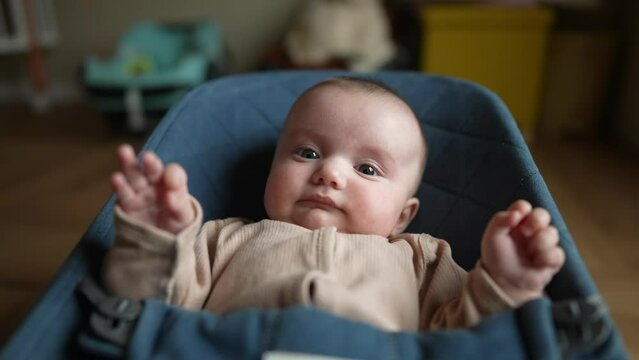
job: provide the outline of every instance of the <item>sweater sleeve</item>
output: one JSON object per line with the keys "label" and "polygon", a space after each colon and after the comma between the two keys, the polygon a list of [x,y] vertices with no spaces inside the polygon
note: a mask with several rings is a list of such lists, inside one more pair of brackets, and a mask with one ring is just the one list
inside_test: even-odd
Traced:
{"label": "sweater sleeve", "polygon": [[471,327],[487,316],[515,307],[515,303],[499,286],[481,266],[480,262],[468,273],[455,263],[451,255],[450,246],[445,241],[433,238],[427,235],[421,235],[420,242],[424,256],[423,261],[425,270],[420,289],[420,330],[428,330]]}
{"label": "sweater sleeve", "polygon": [[214,253],[219,231],[225,224],[225,220],[211,221],[202,226],[202,208],[195,199],[191,197],[192,205],[196,214],[195,220],[177,235],[133,219],[118,207],[115,208],[115,216],[116,236],[113,246],[108,252],[103,263],[102,272],[102,280],[106,290],[117,295],[135,299],[158,298],[168,303],[196,310],[201,309],[211,289],[211,261],[209,253]]}

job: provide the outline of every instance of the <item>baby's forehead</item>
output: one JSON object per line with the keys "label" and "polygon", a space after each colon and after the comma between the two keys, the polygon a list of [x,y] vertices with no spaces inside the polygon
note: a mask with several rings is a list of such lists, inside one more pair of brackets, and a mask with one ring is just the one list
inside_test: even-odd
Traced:
{"label": "baby's forehead", "polygon": [[356,99],[360,102],[375,104],[387,104],[389,109],[406,114],[418,121],[411,107],[398,95],[391,91],[380,88],[373,88],[347,82],[338,81],[332,82],[320,83],[306,90],[293,104],[289,113],[289,118],[295,114],[295,110],[304,109],[310,106],[316,106],[320,105],[320,110],[331,111],[335,103],[341,103]]}
{"label": "baby's forehead", "polygon": [[[330,83],[317,86],[304,93],[293,106],[284,125],[284,133],[292,131],[296,133],[309,127],[315,130],[322,128],[330,133],[340,130],[342,124],[336,125],[329,120],[333,117],[354,120],[351,129],[365,127],[373,131],[381,128],[374,125],[380,121],[384,123],[394,123],[390,128],[381,126],[382,129],[395,129],[387,134],[394,138],[395,132],[401,130],[398,134],[403,134],[405,138],[401,142],[408,142],[412,139],[425,143],[425,139],[421,136],[416,137],[412,135],[422,133],[421,126],[415,114],[407,103],[393,93],[382,90],[374,91],[349,84],[334,84]],[[363,118],[368,119],[369,123],[362,123],[359,119]],[[346,108],[352,108],[349,110],[342,110]]]}

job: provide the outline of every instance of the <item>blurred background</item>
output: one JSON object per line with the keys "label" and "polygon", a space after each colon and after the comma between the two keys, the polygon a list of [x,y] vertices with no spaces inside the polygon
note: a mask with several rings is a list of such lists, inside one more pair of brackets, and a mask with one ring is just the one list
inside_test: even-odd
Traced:
{"label": "blurred background", "polygon": [[639,4],[633,0],[497,0],[491,1],[429,0],[154,0],[0,0],[0,243],[0,343],[4,343],[43,291],[110,194],[108,175],[117,167],[113,154],[116,145],[126,141],[138,148],[166,111],[193,87],[222,76],[259,71],[338,68],[357,71],[410,70],[458,77],[478,82],[496,92],[509,106],[562,213],[584,259],[607,302],[631,354],[639,357],[639,289],[634,278],[639,270],[639,54]]}

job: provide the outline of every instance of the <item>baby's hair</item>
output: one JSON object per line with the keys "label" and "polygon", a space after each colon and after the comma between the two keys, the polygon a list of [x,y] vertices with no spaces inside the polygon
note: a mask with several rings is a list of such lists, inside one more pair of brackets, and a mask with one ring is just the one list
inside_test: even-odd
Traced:
{"label": "baby's hair", "polygon": [[428,146],[421,123],[416,113],[408,103],[401,95],[398,91],[381,81],[370,77],[346,76],[335,76],[327,79],[319,83],[306,90],[300,97],[320,87],[332,85],[345,88],[355,88],[372,94],[377,93],[385,95],[388,95],[404,104],[411,112],[419,128],[422,141],[424,148],[424,152],[422,156],[420,167],[419,178],[414,190],[416,192],[421,180],[426,164],[428,150]]}
{"label": "baby's hair", "polygon": [[367,77],[345,76],[338,76],[336,77],[330,78],[321,83],[328,83],[341,82],[356,85],[360,87],[361,89],[370,91],[371,93],[380,91],[389,93],[397,97],[403,101],[406,102],[403,98],[398,91],[381,81],[376,79]]}

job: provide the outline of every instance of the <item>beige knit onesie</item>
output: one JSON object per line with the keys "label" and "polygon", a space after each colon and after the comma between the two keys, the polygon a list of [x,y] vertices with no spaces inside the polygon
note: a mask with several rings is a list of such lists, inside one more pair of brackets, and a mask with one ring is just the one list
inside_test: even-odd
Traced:
{"label": "beige knit onesie", "polygon": [[205,309],[220,315],[249,308],[280,308],[296,305],[314,306],[336,315],[362,322],[390,331],[411,331],[472,326],[483,317],[513,307],[513,302],[479,265],[467,273],[452,261],[450,247],[446,242],[424,234],[402,234],[390,239],[374,235],[343,234],[330,227],[312,230],[288,223],[270,220],[251,223],[239,218],[210,221],[202,225],[202,211],[197,201],[193,200],[197,220],[177,235],[137,222],[116,207],[116,239],[113,247],[108,253],[103,266],[103,281],[108,290],[118,295],[138,299],[152,297],[193,310]]}

